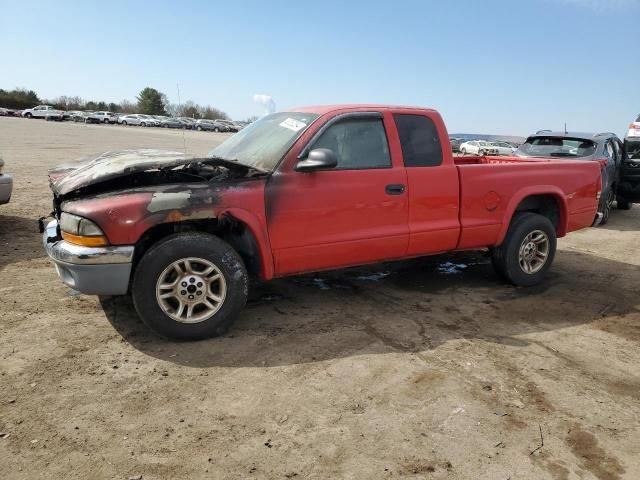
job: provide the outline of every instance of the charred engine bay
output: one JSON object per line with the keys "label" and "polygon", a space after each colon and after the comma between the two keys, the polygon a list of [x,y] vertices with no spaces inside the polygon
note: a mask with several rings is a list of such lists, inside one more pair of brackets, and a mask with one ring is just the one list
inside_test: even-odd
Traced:
{"label": "charred engine bay", "polygon": [[196,159],[191,163],[168,168],[153,169],[134,172],[77,189],[64,195],[56,195],[54,199],[55,212],[59,214],[59,207],[62,202],[112,192],[140,188],[171,184],[206,182],[224,182],[263,176],[267,173],[242,164],[226,161],[222,163],[215,159]]}

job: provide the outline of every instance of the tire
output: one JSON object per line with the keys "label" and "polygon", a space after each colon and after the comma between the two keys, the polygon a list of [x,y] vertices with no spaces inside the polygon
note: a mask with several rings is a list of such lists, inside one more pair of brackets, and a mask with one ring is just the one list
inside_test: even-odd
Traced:
{"label": "tire", "polygon": [[602,213],[602,217],[600,225],[604,225],[608,222],[615,198],[615,194],[610,187],[606,196],[601,199],[601,204],[598,209],[598,212]]}
{"label": "tire", "polygon": [[32,114],[29,112],[28,111],[25,115],[25,117],[30,119],[32,118]]}
{"label": "tire", "polygon": [[106,119],[103,119],[103,123],[106,124],[110,123],[109,122],[108,119],[104,118]]}
{"label": "tire", "polygon": [[622,210],[630,210],[632,206],[632,203],[623,198],[619,196],[618,195],[616,199],[617,203],[617,209]]}
{"label": "tire", "polygon": [[[158,334],[171,338],[193,340],[206,338],[223,334],[246,304],[248,293],[248,276],[244,263],[236,251],[224,241],[210,234],[195,232],[189,232],[170,235],[150,248],[141,259],[134,274],[132,288],[132,295],[135,307],[143,322]],[[181,266],[186,286],[182,291],[183,282],[178,279],[176,270],[170,268],[177,261]],[[206,282],[204,268],[216,267],[208,276],[212,280],[208,287],[201,284]],[[180,281],[174,288],[160,288],[161,279],[167,284]],[[194,273],[188,276],[184,259],[189,259]],[[222,299],[218,303],[206,293],[215,290],[218,299]],[[198,298],[209,302],[209,309],[202,301],[198,303]],[[160,294],[169,295],[164,301],[159,298]],[[174,319],[171,315],[178,315],[182,320]],[[192,310],[186,308],[191,302]],[[190,311],[192,318],[186,318]],[[190,301],[187,297],[196,299]],[[187,289],[193,287],[193,291]]]}
{"label": "tire", "polygon": [[219,131],[221,130],[217,127],[214,127],[213,131],[217,133],[221,132]]}
{"label": "tire", "polygon": [[202,131],[202,127],[201,126],[197,126],[196,129],[198,131]]}
{"label": "tire", "polygon": [[120,123],[124,126],[127,126],[127,121],[123,121]]}
{"label": "tire", "polygon": [[479,156],[483,156],[485,155],[485,151],[483,150],[479,150],[478,156],[479,154]]}
{"label": "tire", "polygon": [[[492,263],[498,274],[516,286],[531,286],[539,284],[544,278],[554,259],[556,250],[557,240],[554,226],[548,218],[538,214],[529,212],[515,214],[512,220],[505,238],[502,244],[492,250]],[[533,269],[529,272],[521,265],[521,260],[530,264],[536,262]],[[545,236],[546,248],[542,243],[538,244],[534,239],[539,238],[541,234]],[[541,261],[537,252],[544,253],[544,261]],[[530,245],[536,245],[533,250]],[[532,260],[528,262],[527,257]]]}
{"label": "tire", "polygon": [[462,155],[466,155],[467,152],[465,148],[462,148],[460,151],[460,152]]}

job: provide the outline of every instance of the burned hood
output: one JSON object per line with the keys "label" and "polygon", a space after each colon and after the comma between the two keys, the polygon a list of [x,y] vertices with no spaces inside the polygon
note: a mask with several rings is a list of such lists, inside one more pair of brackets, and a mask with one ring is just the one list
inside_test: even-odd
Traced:
{"label": "burned hood", "polygon": [[51,188],[56,195],[63,195],[85,187],[139,172],[158,170],[164,168],[170,168],[188,164],[194,162],[194,156],[178,152],[156,150],[152,149],[141,149],[139,150],[126,150],[106,152],[97,156],[86,157],[75,162],[61,165],[49,171],[49,177]]}

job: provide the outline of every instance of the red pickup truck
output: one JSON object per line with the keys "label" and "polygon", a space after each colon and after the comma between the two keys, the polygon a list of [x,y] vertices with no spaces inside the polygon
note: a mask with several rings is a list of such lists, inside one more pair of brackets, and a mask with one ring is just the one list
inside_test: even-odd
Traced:
{"label": "red pickup truck", "polygon": [[265,116],[222,143],[203,159],[179,153],[148,150],[110,152],[77,164],[62,166],[50,172],[55,218],[44,230],[43,243],[63,282],[82,293],[104,295],[132,295],[138,314],[153,330],[170,337],[201,338],[222,333],[246,303],[250,274],[266,280],[295,274],[470,249],[491,249],[494,267],[507,281],[525,286],[539,283],[552,263],[556,249],[556,238],[594,223],[601,188],[600,165],[592,162],[501,157],[453,157],[444,123],[437,111],[419,108],[359,105],[307,107]]}

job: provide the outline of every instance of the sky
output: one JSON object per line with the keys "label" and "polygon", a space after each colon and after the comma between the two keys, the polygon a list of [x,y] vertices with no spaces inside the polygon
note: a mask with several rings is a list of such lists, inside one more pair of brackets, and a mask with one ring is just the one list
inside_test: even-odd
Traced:
{"label": "sky", "polygon": [[146,85],[158,89],[175,102],[189,100],[218,107],[235,119],[261,114],[264,108],[253,100],[254,94],[272,95],[278,110],[304,105],[347,103],[368,103],[424,106],[440,110],[450,132],[525,135],[540,129],[564,129],[564,121],[573,131],[613,131],[621,135],[640,110],[640,0],[419,0],[225,1],[56,1],[0,0],[0,88],[22,87],[35,90],[42,99],[64,95],[109,101],[132,100]]}

